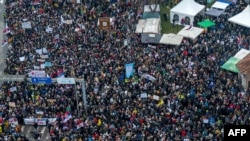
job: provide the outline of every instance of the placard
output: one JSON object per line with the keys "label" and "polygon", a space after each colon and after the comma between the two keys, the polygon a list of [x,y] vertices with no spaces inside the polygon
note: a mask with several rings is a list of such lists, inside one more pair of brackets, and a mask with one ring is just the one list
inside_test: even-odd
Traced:
{"label": "placard", "polygon": [[16,106],[15,102],[9,102],[8,106],[9,104],[9,107],[16,107]]}
{"label": "placard", "polygon": [[110,25],[110,18],[108,17],[100,17],[99,20],[99,27],[103,30],[107,30],[105,31],[110,30],[111,26]]}

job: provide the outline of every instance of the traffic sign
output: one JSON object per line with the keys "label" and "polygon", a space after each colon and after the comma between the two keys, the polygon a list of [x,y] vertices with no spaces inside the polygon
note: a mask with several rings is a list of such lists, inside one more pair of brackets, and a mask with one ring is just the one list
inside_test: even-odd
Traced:
{"label": "traffic sign", "polygon": [[36,78],[31,78],[32,82],[32,84],[52,84],[52,79],[50,78],[45,78],[47,77],[42,78],[38,78],[34,77]]}

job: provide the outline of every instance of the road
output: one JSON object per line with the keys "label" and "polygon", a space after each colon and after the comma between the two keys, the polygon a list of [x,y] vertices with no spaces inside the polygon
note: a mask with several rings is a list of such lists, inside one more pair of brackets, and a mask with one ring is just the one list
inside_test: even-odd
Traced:
{"label": "road", "polygon": [[[46,126],[38,126],[38,133],[39,131],[42,135],[42,141],[49,141],[51,140],[50,137],[48,129]],[[31,141],[34,139],[30,133],[30,132],[35,131],[34,127],[32,126],[22,126],[22,130],[21,128],[22,134],[23,134]]]}

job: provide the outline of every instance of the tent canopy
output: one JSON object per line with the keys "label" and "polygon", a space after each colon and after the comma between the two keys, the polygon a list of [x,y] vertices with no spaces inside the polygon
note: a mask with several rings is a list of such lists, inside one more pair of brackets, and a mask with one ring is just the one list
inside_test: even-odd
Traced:
{"label": "tent canopy", "polygon": [[206,20],[205,20],[201,22],[198,23],[198,25],[204,28],[206,28],[211,27],[215,25],[216,24],[208,19]]}
{"label": "tent canopy", "polygon": [[143,20],[145,19],[143,19],[139,20],[139,21],[136,27],[136,33],[146,33],[159,34],[161,32],[160,19],[156,18],[150,18],[148,19]]}
{"label": "tent canopy", "polygon": [[242,12],[228,19],[228,21],[234,23],[245,27],[250,28],[250,5],[248,5]]}
{"label": "tent canopy", "polygon": [[178,35],[171,33],[167,34],[163,34],[163,36],[161,38],[160,43],[164,44],[175,45],[180,45],[182,41],[183,37],[183,36]]}
{"label": "tent canopy", "polygon": [[142,19],[155,18],[160,18],[160,14],[157,12],[144,12],[142,17],[144,18]]}
{"label": "tent canopy", "polygon": [[148,43],[159,44],[159,42],[161,38],[161,34],[150,34],[142,33],[141,36],[141,42],[144,43]]}
{"label": "tent canopy", "polygon": [[250,51],[245,49],[242,49],[239,51],[225,63],[224,63],[222,67],[223,69],[237,73],[239,72],[239,70],[237,66],[238,61],[239,62],[249,54],[250,54]]}
{"label": "tent canopy", "polygon": [[178,35],[188,38],[193,39],[193,40],[197,38],[203,31],[203,29],[201,28],[195,27],[191,27],[190,29],[190,26],[186,26],[180,31],[179,31],[177,35]]}
{"label": "tent canopy", "polygon": [[[150,8],[150,5],[144,5],[144,12],[152,12]],[[160,12],[160,6],[158,5],[152,4],[151,7],[153,9],[155,9],[155,5],[156,7],[157,5],[156,10],[155,12]]]}
{"label": "tent canopy", "polygon": [[235,54],[234,58],[240,59],[240,60],[247,56],[250,52],[250,51],[245,49],[241,49],[240,51]]}
{"label": "tent canopy", "polygon": [[206,14],[211,16],[218,17],[224,12],[223,10],[219,10],[214,8],[212,8],[205,12]]}
{"label": "tent canopy", "polygon": [[229,3],[225,2],[216,1],[211,7],[212,8],[224,10],[230,5]]}
{"label": "tent canopy", "polygon": [[221,68],[222,68],[229,71],[233,72],[238,73],[239,71],[236,65],[240,60],[240,59],[232,57],[228,60],[228,61],[221,66]]}
{"label": "tent canopy", "polygon": [[230,4],[235,3],[238,1],[236,0],[218,0],[219,2],[228,3],[230,6]]}
{"label": "tent canopy", "polygon": [[201,5],[197,3],[193,0],[183,0],[170,10],[170,12],[174,12],[176,13],[183,14],[191,16],[194,16],[201,12],[201,11],[205,9],[205,6],[203,5]]}

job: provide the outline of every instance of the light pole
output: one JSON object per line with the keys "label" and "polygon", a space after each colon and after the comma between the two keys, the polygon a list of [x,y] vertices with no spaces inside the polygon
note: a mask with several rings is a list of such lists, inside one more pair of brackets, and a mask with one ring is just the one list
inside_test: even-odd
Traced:
{"label": "light pole", "polygon": [[85,81],[83,79],[81,83],[82,89],[82,98],[85,111],[87,111],[87,107],[88,105],[86,93]]}

